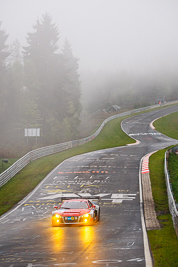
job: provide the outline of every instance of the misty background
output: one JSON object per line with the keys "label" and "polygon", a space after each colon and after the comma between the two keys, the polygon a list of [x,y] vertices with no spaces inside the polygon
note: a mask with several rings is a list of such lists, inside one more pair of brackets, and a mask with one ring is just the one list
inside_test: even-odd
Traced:
{"label": "misty background", "polygon": [[[178,11],[178,0],[157,0],[153,1],[133,0],[18,0],[0,0],[0,136],[0,157],[23,155],[26,151],[41,146],[49,145],[83,137],[89,134],[100,121],[114,113],[126,110],[155,104],[159,101],[166,101],[173,100],[178,98]],[[24,135],[25,128],[40,128],[40,138],[36,139],[32,137],[27,139]]]}

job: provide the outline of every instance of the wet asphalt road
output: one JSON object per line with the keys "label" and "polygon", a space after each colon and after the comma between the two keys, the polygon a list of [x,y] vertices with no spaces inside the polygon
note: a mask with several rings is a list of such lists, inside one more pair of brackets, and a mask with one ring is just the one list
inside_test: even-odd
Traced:
{"label": "wet asphalt road", "polygon": [[[129,118],[122,123],[122,127],[130,136],[140,141],[141,144],[98,151],[81,155],[68,159],[54,169],[32,193],[27,196],[15,209],[0,218],[0,266],[18,267],[25,266],[79,266],[83,267],[112,266],[128,267],[145,266],[145,259],[140,207],[139,178],[139,167],[141,158],[150,152],[161,149],[170,145],[178,143],[178,141],[169,138],[150,128],[149,123],[157,118],[174,111],[178,111],[178,105],[171,107],[167,107],[161,110],[154,111]],[[63,195],[71,197],[73,194],[81,196],[88,194],[95,195],[100,195],[101,216],[101,220],[93,226],[73,227],[51,227],[51,214],[54,205],[61,203],[61,196]]]}

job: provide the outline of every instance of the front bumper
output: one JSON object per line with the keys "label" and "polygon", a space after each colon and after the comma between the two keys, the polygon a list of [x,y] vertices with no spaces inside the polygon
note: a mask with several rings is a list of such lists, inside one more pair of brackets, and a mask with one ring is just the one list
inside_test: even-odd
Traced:
{"label": "front bumper", "polygon": [[93,218],[89,217],[91,216],[86,217],[80,216],[67,216],[61,217],[63,216],[57,217],[55,216],[57,215],[53,215],[52,218],[52,226],[56,226],[71,225],[90,225],[94,223]]}

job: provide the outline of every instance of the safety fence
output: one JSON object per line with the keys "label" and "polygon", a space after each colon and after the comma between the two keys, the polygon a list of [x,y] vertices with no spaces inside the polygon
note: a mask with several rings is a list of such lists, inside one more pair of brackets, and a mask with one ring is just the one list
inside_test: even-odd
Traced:
{"label": "safety fence", "polygon": [[[137,109],[118,114],[112,116],[103,121],[103,122],[96,132],[91,135],[88,137],[77,140],[75,140],[45,147],[39,148],[29,152],[21,158],[18,160],[6,170],[2,173],[0,175],[0,187],[4,185],[21,170],[28,164],[32,161],[42,157],[61,152],[65,150],[79,146],[88,142],[95,138],[101,131],[107,122],[108,122],[119,117],[123,117],[129,115],[143,111],[144,111],[158,107],[160,107],[160,105],[152,105],[154,106],[150,106]],[[168,103],[167,104],[167,105],[177,103],[178,101],[173,101]]]}
{"label": "safety fence", "polygon": [[[171,149],[170,149],[165,152],[165,162],[164,167],[165,177],[167,188],[168,201],[170,213],[171,213],[174,226],[177,237],[178,237],[178,213],[176,203],[174,199],[174,198],[170,181],[170,177],[168,169],[168,162],[169,154],[174,151]],[[178,145],[177,147],[177,152],[178,150]]]}

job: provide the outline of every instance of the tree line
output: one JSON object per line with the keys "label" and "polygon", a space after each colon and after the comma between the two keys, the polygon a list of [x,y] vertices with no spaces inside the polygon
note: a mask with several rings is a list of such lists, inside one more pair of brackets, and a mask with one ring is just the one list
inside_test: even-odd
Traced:
{"label": "tree line", "polygon": [[[8,35],[2,28],[2,23],[0,23],[0,145],[0,157],[15,156],[22,155],[28,150],[34,149],[38,146],[45,146],[62,142],[74,139],[78,137],[78,126],[80,122],[81,105],[80,101],[81,93],[81,88],[78,70],[78,59],[74,57],[69,42],[66,40],[60,52],[59,49],[59,32],[57,27],[52,21],[50,14],[44,14],[40,20],[37,20],[33,28],[33,32],[29,32],[26,37],[27,45],[22,47],[17,39],[10,48],[7,44]],[[30,129],[40,128],[40,137],[35,138],[25,136],[25,129]]]}
{"label": "tree line", "polygon": [[84,112],[91,115],[95,113],[100,110],[107,110],[107,106],[116,105],[120,106],[122,110],[139,108],[151,105],[158,104],[158,100],[163,102],[177,100],[178,98],[178,81],[177,70],[175,67],[174,71],[167,68],[164,70],[160,68],[155,71],[145,70],[140,73],[137,70],[135,73],[127,70],[123,71],[117,71],[108,73],[107,71],[89,72],[85,72],[87,71],[81,73],[82,81],[82,99],[83,109],[88,110]]}
{"label": "tree line", "polygon": [[[16,157],[24,155],[28,151],[38,147],[50,145],[80,138],[85,136],[95,129],[98,117],[103,118],[110,115],[111,106],[116,105],[121,107],[120,112],[127,110],[155,104],[158,99],[166,101],[177,99],[178,78],[175,67],[150,71],[132,72],[127,70],[103,71],[88,71],[82,72],[80,78],[78,73],[78,59],[73,56],[71,46],[66,39],[61,50],[59,45],[60,41],[58,27],[52,21],[50,14],[44,14],[41,19],[36,21],[31,32],[27,33],[26,40],[27,45],[22,47],[17,39],[11,46],[7,45],[8,36],[2,28],[0,21],[0,158],[5,157]],[[30,137],[25,136],[25,129],[32,129],[40,129],[40,137]],[[81,86],[80,79],[82,80],[82,95],[81,92]]]}

